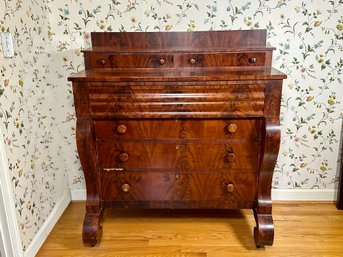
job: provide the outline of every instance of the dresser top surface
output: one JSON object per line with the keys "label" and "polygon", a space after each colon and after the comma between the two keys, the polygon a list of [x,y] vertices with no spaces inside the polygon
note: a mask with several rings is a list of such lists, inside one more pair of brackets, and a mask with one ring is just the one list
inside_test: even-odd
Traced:
{"label": "dresser top surface", "polygon": [[120,70],[116,69],[98,70],[85,70],[72,75],[67,79],[70,81],[158,81],[166,81],[164,82],[173,81],[229,81],[250,80],[285,79],[286,75],[276,69],[267,67],[260,67],[243,69],[221,68],[206,68],[162,69],[137,69],[128,71],[124,69]]}

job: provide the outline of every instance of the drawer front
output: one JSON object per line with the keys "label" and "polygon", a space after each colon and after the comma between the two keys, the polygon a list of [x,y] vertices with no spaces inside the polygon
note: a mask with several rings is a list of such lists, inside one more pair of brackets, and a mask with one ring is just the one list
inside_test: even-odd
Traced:
{"label": "drawer front", "polygon": [[175,143],[126,143],[120,144],[98,143],[98,158],[100,167],[104,169],[118,169],[138,171],[155,170],[165,170],[169,169],[178,170],[192,170],[196,171],[200,169],[205,169],[210,171],[221,170],[232,170],[236,169],[243,170],[257,170],[259,162],[259,154],[260,146],[258,143],[234,144],[215,144],[211,143],[203,144],[180,144],[176,141]]}
{"label": "drawer front", "polygon": [[101,182],[102,200],[107,201],[202,201],[253,201],[256,193],[256,172],[238,172],[212,173],[208,172],[196,173],[151,172],[142,173],[132,172],[118,172],[116,173],[106,172],[101,173]]}
{"label": "drawer front", "polygon": [[102,141],[134,140],[151,139],[183,139],[188,140],[211,139],[209,140],[233,139],[241,141],[255,142],[261,140],[261,129],[262,119],[246,119],[200,120],[195,119],[191,120],[180,119],[142,120],[129,119],[127,120],[98,120],[94,122],[95,126],[96,139]]}
{"label": "drawer front", "polygon": [[126,84],[117,87],[115,83],[95,83],[89,83],[89,98],[91,115],[96,118],[193,118],[242,117],[262,117],[264,109],[264,94],[265,84],[244,85],[229,85],[217,83],[212,85],[195,85],[175,86],[171,85],[161,86],[153,85],[138,86]]}
{"label": "drawer front", "polygon": [[117,54],[115,55],[103,54],[91,55],[90,54],[89,59],[90,68],[164,68],[169,68],[173,67],[174,59],[173,55],[157,54]]}
{"label": "drawer front", "polygon": [[177,62],[179,67],[218,67],[241,66],[264,66],[265,62],[265,53],[258,53],[232,53],[220,54],[216,53],[212,54],[185,54],[177,56]]}

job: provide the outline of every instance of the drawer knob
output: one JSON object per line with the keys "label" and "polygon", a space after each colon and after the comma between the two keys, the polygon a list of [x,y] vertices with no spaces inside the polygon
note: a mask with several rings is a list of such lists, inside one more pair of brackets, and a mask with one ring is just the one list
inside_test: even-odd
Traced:
{"label": "drawer knob", "polygon": [[121,188],[123,192],[129,192],[131,188],[129,184],[127,183],[126,183],[122,185]]}
{"label": "drawer knob", "polygon": [[126,153],[121,153],[119,157],[122,162],[124,162],[128,161],[129,157],[130,156]]}
{"label": "drawer knob", "polygon": [[121,134],[125,134],[127,130],[127,127],[124,125],[122,124],[117,127],[117,132]]}
{"label": "drawer knob", "polygon": [[165,59],[161,58],[159,61],[159,63],[160,65],[164,65],[165,63]]}
{"label": "drawer knob", "polygon": [[237,130],[237,125],[233,123],[231,124],[229,124],[227,128],[230,134],[231,133],[232,134],[236,132]]}
{"label": "drawer knob", "polygon": [[98,62],[102,65],[106,64],[106,61],[103,59],[102,59]]}
{"label": "drawer knob", "polygon": [[249,59],[250,63],[256,63],[257,59],[258,58],[253,57]]}
{"label": "drawer knob", "polygon": [[191,57],[190,62],[193,66],[196,62],[197,61],[193,58],[192,59]]}
{"label": "drawer knob", "polygon": [[227,184],[226,188],[227,192],[231,193],[234,192],[235,188],[234,184],[230,183],[228,184]]}
{"label": "drawer knob", "polygon": [[228,154],[227,159],[229,162],[234,162],[236,159],[235,153],[232,152]]}

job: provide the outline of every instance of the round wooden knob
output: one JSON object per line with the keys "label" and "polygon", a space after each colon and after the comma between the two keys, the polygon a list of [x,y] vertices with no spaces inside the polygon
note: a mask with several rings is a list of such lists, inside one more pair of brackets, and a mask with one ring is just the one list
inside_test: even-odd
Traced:
{"label": "round wooden knob", "polygon": [[102,65],[106,64],[106,61],[103,59],[102,59],[98,62]]}
{"label": "round wooden knob", "polygon": [[193,58],[192,59],[191,57],[190,62],[193,66],[196,62],[197,61]]}
{"label": "round wooden knob", "polygon": [[117,132],[121,134],[125,134],[127,130],[127,127],[124,125],[122,124],[117,127]]}
{"label": "round wooden knob", "polygon": [[229,124],[227,128],[230,134],[231,133],[232,134],[236,132],[237,130],[237,125],[233,123],[231,124]]}
{"label": "round wooden knob", "polygon": [[235,153],[232,152],[228,154],[227,159],[229,162],[234,162],[236,159]]}
{"label": "round wooden knob", "polygon": [[226,188],[227,192],[231,193],[234,192],[235,188],[234,184],[230,183],[228,184],[227,184]]}
{"label": "round wooden knob", "polygon": [[129,184],[127,183],[126,183],[122,185],[121,188],[123,192],[129,192],[131,188]]}
{"label": "round wooden knob", "polygon": [[164,65],[165,63],[165,59],[161,58],[159,61],[159,63],[160,65]]}
{"label": "round wooden knob", "polygon": [[254,57],[253,57],[249,59],[250,63],[256,63],[257,59]]}
{"label": "round wooden knob", "polygon": [[121,153],[119,157],[122,162],[124,162],[128,161],[129,157],[130,156],[126,153]]}

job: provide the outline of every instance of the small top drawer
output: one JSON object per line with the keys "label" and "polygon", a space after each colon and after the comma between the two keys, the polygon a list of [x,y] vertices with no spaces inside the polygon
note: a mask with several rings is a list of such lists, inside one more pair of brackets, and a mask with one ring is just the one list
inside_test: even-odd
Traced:
{"label": "small top drawer", "polygon": [[85,57],[87,61],[86,65],[88,69],[97,68],[160,68],[164,67],[165,68],[169,68],[173,67],[174,63],[174,55],[163,54],[89,54]]}
{"label": "small top drawer", "polygon": [[248,52],[246,53],[231,53],[195,54],[197,53],[191,54],[183,54],[177,56],[177,65],[180,67],[219,67],[242,66],[265,66],[265,57],[266,59],[265,53],[252,52],[252,53]]}

